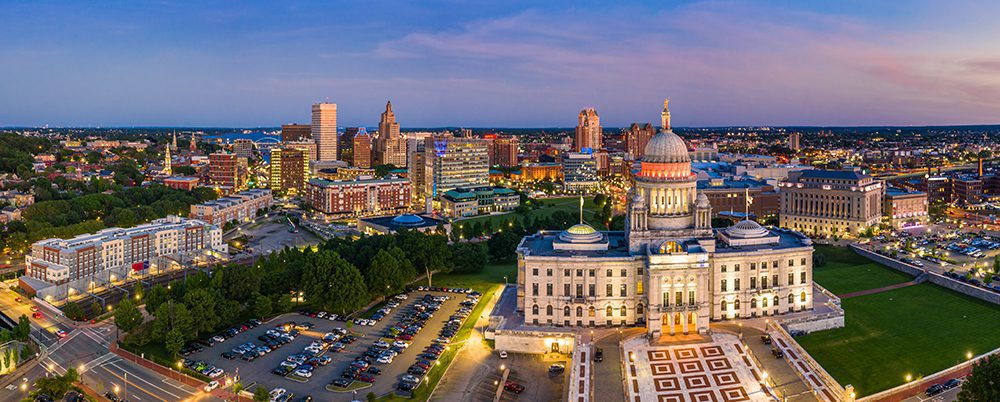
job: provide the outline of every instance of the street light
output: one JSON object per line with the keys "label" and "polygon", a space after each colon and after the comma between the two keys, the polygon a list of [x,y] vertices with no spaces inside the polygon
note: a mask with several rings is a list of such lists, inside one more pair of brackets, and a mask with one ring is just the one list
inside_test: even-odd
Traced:
{"label": "street light", "polygon": [[912,376],[910,374],[906,374],[905,376],[905,380],[906,382],[910,382],[912,380]]}

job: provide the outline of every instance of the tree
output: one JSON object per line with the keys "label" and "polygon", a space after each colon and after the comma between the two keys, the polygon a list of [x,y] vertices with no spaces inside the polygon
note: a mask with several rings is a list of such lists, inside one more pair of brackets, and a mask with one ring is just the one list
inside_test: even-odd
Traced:
{"label": "tree", "polygon": [[996,401],[1000,400],[1000,356],[994,355],[990,355],[982,359],[974,365],[971,373],[966,379],[962,386],[961,390],[957,396],[958,402],[977,402]]}
{"label": "tree", "polygon": [[75,368],[67,368],[66,374],[60,376],[48,377],[36,379],[33,392],[34,396],[43,395],[47,395],[60,401],[66,393],[70,390],[75,382],[79,380],[79,375]]}
{"label": "tree", "polygon": [[454,265],[453,272],[458,273],[476,273],[482,271],[489,257],[485,247],[478,243],[456,243],[451,246],[452,252],[452,260]]}
{"label": "tree", "polygon": [[262,387],[263,386],[258,386],[255,390],[253,394],[253,400],[256,402],[266,402],[270,400],[270,396],[266,388]]}
{"label": "tree", "polygon": [[19,318],[16,326],[13,331],[13,337],[18,340],[23,341],[27,341],[30,335],[30,321],[27,316],[22,314]]}
{"label": "tree", "polygon": [[607,197],[603,194],[596,194],[593,199],[593,203],[598,207],[603,207],[606,201],[607,201]]}
{"label": "tree", "polygon": [[374,402],[377,400],[377,396],[374,392],[370,391],[366,396],[367,401],[370,402]]}
{"label": "tree", "polygon": [[131,300],[127,298],[120,302],[114,312],[115,324],[119,330],[126,333],[130,333],[140,325],[142,324],[143,319],[142,314],[136,305]]}
{"label": "tree", "polygon": [[147,313],[148,312],[154,312],[159,306],[170,298],[168,290],[161,285],[157,284],[152,287],[147,293],[144,298]]}
{"label": "tree", "polygon": [[144,297],[145,290],[142,285],[142,282],[136,282],[133,287],[132,292],[132,297],[136,297],[136,300],[140,300]]}
{"label": "tree", "polygon": [[504,231],[493,235],[487,242],[487,246],[489,250],[490,258],[493,262],[504,262],[513,260],[515,256],[516,248],[521,239],[521,236],[510,231]]}
{"label": "tree", "polygon": [[254,315],[262,319],[271,314],[272,312],[272,302],[270,298],[263,295],[257,294],[254,298],[254,302],[253,307]]}
{"label": "tree", "polygon": [[401,263],[396,256],[382,248],[375,256],[372,260],[370,267],[366,273],[369,292],[373,295],[394,293],[400,290],[406,284],[400,282],[404,279],[401,269]]}
{"label": "tree", "polygon": [[69,318],[75,321],[81,321],[85,319],[85,314],[82,308],[76,302],[70,301],[64,305],[63,310],[64,314]]}
{"label": "tree", "polygon": [[194,325],[191,314],[187,307],[182,303],[176,302],[171,300],[159,306],[154,315],[156,319],[153,323],[153,338],[161,340],[165,340],[168,333],[175,329],[186,336],[193,336],[193,329]]}
{"label": "tree", "polygon": [[180,329],[174,328],[167,332],[164,339],[164,343],[167,351],[170,352],[171,356],[177,356],[177,355],[184,344],[186,342],[185,335]]}
{"label": "tree", "polygon": [[363,277],[356,267],[342,258],[337,253],[327,250],[322,250],[311,255],[307,260],[302,272],[302,289],[305,293],[306,298],[326,307],[341,315],[345,315],[353,312],[367,303],[370,298]]}
{"label": "tree", "polygon": [[213,291],[203,288],[199,288],[188,291],[184,298],[184,305],[188,306],[193,322],[194,338],[200,334],[213,331],[220,322],[220,317],[216,310],[217,303],[217,299]]}

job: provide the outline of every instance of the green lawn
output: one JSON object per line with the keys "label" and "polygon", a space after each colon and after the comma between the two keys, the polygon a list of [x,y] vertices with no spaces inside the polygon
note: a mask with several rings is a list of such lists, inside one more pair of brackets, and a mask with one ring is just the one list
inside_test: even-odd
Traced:
{"label": "green lawn", "polygon": [[508,282],[516,282],[516,264],[512,262],[503,264],[488,264],[481,272],[474,274],[437,274],[432,277],[432,284],[436,286],[459,287],[470,288],[481,292],[495,285],[504,283],[504,276],[507,277]]}
{"label": "green lawn", "polygon": [[[579,197],[565,197],[561,198],[539,199],[531,199],[529,203],[540,203],[544,205],[536,209],[532,209],[525,216],[514,213],[499,215],[484,216],[466,219],[455,222],[454,226],[469,224],[477,222],[482,223],[489,221],[494,228],[520,218],[549,216],[557,211],[563,211],[568,213],[575,218],[579,216]],[[595,212],[599,209],[593,202],[593,196],[584,196],[584,220],[589,224],[597,228],[606,228],[604,224],[594,219]]]}
{"label": "green lawn", "polygon": [[882,287],[912,280],[912,276],[874,262],[857,254],[847,247],[838,247],[826,245],[815,245],[816,253],[822,253],[826,258],[826,264],[821,267],[814,267],[813,274],[814,281],[835,294],[843,294]]}
{"label": "green lawn", "polygon": [[902,384],[909,373],[914,379],[934,373],[964,360],[967,353],[981,354],[1000,346],[1000,307],[929,283],[918,285],[870,295],[844,299],[842,304],[846,312],[846,324],[844,328],[817,332],[798,338],[798,342],[832,375],[843,385],[853,384],[860,395],[869,395]]}

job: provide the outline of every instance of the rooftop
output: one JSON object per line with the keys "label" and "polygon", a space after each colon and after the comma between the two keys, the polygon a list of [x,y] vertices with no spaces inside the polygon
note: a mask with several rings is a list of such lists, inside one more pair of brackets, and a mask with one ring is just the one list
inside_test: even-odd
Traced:
{"label": "rooftop", "polygon": [[826,170],[815,169],[811,170],[804,170],[799,178],[808,179],[829,179],[852,180],[859,180],[868,177],[868,175],[852,170]]}

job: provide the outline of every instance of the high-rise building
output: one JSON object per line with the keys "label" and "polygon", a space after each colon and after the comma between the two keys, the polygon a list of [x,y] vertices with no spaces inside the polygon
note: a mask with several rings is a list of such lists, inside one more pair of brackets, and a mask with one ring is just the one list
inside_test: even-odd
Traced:
{"label": "high-rise building", "polygon": [[338,142],[338,160],[344,161],[350,163],[353,161],[354,144],[353,143],[354,137],[365,128],[357,127],[346,127],[344,131],[340,136]]}
{"label": "high-rise building", "polygon": [[286,124],[281,126],[281,134],[282,142],[303,141],[311,139],[311,126],[302,124],[292,123],[294,124]]}
{"label": "high-rise building", "polygon": [[655,130],[650,123],[645,123],[641,125],[637,123],[633,123],[625,133],[626,153],[626,157],[632,160],[638,160],[643,156],[645,147],[648,142],[655,134]]}
{"label": "high-rise building", "polygon": [[324,162],[337,160],[338,145],[337,142],[337,105],[334,103],[323,102],[312,105],[312,124],[311,131],[313,139],[317,145],[317,154],[314,156],[316,160]]}
{"label": "high-rise building", "polygon": [[588,192],[596,188],[599,183],[597,162],[592,153],[574,152],[570,152],[563,155],[563,179],[565,189],[569,192]]}
{"label": "high-rise building", "polygon": [[304,190],[306,181],[309,175],[309,162],[307,158],[308,153],[300,149],[288,148],[280,148],[272,150],[269,175],[269,180],[270,188],[274,191],[284,191],[291,195],[301,194]]}
{"label": "high-rise building", "polygon": [[214,153],[209,155],[209,170],[210,184],[215,187],[224,194],[229,194],[243,190],[245,188],[247,176],[247,160],[232,153]]}
{"label": "high-rise building", "polygon": [[788,148],[794,151],[797,151],[801,149],[801,133],[797,132],[791,132],[788,137]]}
{"label": "high-rise building", "polygon": [[400,127],[393,112],[391,102],[387,102],[385,111],[381,114],[379,126],[379,131],[374,147],[375,159],[377,164],[391,164],[398,167],[402,167],[406,166],[406,142],[400,134]]}
{"label": "high-rise building", "polygon": [[796,178],[790,177],[790,180],[780,184],[780,211],[779,222],[782,227],[816,235],[841,236],[857,236],[880,222],[882,214],[883,182],[863,173],[853,170],[805,170]]}
{"label": "high-rise building", "polygon": [[578,120],[578,124],[576,128],[573,147],[574,151],[579,152],[589,153],[602,148],[602,130],[598,114],[594,108],[586,108],[579,113]]}
{"label": "high-rise building", "polygon": [[489,134],[484,137],[488,143],[489,161],[490,166],[512,167],[518,164],[519,143],[517,137],[499,137],[494,134]]}
{"label": "high-rise building", "polygon": [[423,196],[436,198],[449,190],[461,187],[476,187],[488,185],[489,175],[489,167],[488,154],[486,141],[481,138],[462,138],[450,136],[436,136],[425,139],[422,171],[416,172],[423,179],[410,177],[415,181],[421,181],[425,187]]}
{"label": "high-rise building", "polygon": [[248,160],[252,160],[254,143],[251,139],[240,138],[235,140],[233,144],[233,151],[237,156]]}
{"label": "high-rise building", "polygon": [[364,128],[360,128],[351,140],[353,145],[352,160],[352,165],[356,167],[365,168],[372,168],[372,139]]}

